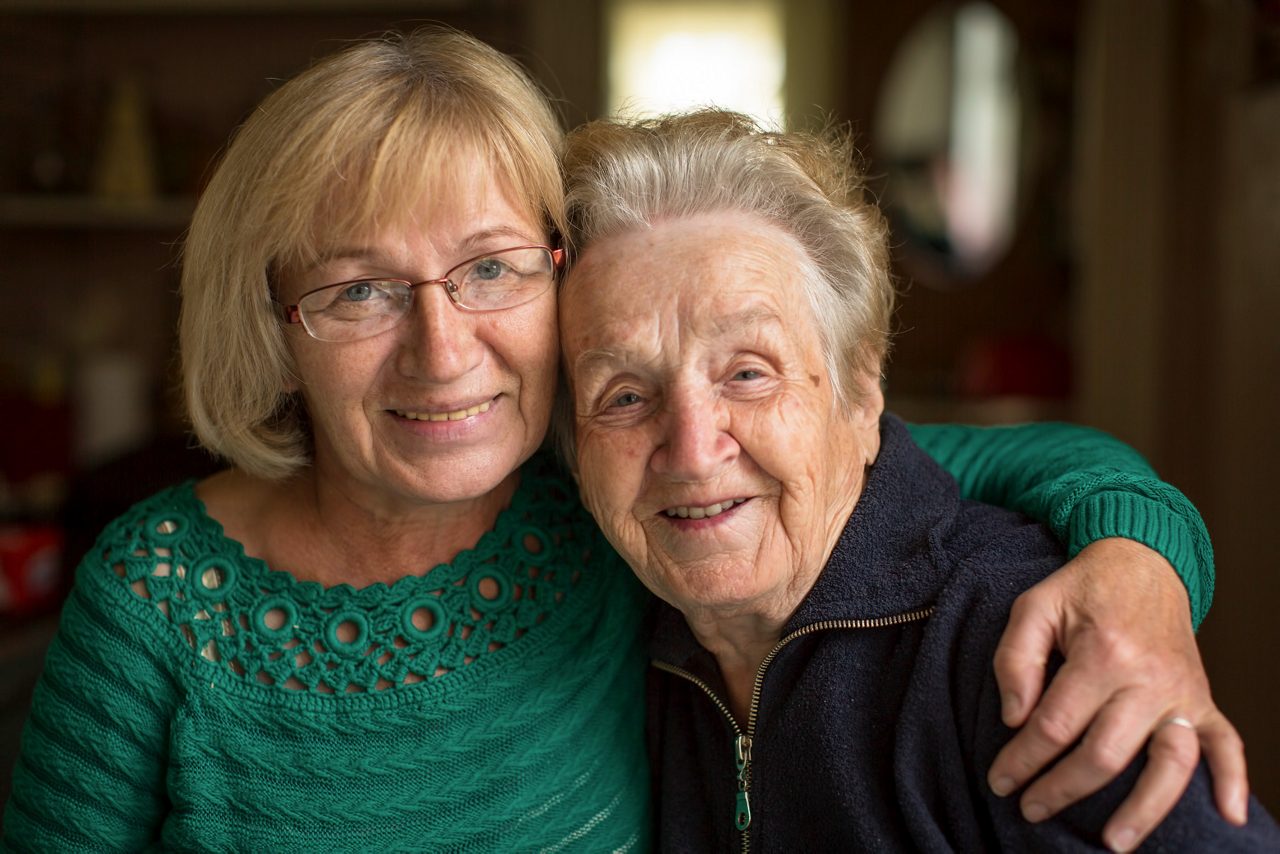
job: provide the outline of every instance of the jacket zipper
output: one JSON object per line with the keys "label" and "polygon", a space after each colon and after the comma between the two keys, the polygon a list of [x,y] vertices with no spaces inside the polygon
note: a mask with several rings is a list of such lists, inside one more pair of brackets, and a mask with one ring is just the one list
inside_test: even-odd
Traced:
{"label": "jacket zipper", "polygon": [[657,660],[650,661],[653,667],[685,679],[701,689],[721,712],[735,735],[732,744],[737,774],[737,791],[734,815],[735,828],[742,834],[742,853],[750,852],[750,839],[748,831],[751,823],[750,796],[751,766],[751,752],[757,721],[758,708],[763,681],[768,667],[785,646],[796,639],[818,631],[837,629],[872,629],[892,626],[924,619],[933,613],[934,607],[929,607],[881,618],[821,621],[798,628],[778,641],[761,662],[755,674],[745,733],[738,724],[727,704],[705,681],[686,670]]}

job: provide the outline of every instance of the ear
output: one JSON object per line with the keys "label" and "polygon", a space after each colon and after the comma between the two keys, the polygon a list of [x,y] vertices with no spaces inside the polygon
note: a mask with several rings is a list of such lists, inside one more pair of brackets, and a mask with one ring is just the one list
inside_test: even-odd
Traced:
{"label": "ear", "polygon": [[879,422],[884,410],[884,398],[882,386],[878,376],[859,373],[856,378],[856,387],[850,390],[855,402],[851,406],[851,416],[866,465],[872,465],[877,458],[880,445],[880,435]]}

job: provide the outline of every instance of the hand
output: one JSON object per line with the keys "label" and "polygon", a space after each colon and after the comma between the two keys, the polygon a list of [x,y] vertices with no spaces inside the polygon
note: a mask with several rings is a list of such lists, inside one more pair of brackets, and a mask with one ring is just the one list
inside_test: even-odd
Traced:
{"label": "hand", "polygon": [[[996,794],[1006,795],[1026,783],[1084,734],[1079,745],[1023,792],[1020,802],[1025,818],[1038,822],[1103,787],[1125,769],[1148,740],[1148,762],[1130,795],[1106,823],[1102,837],[1114,851],[1134,849],[1170,811],[1187,786],[1202,749],[1210,767],[1217,806],[1227,820],[1241,826],[1246,820],[1248,789],[1243,744],[1237,732],[1212,701],[1192,629],[1186,591],[1170,564],[1155,551],[1130,540],[1106,539],[1089,545],[1067,564],[1017,599],[995,656],[995,671],[1002,698],[1002,716],[1006,726],[1022,728],[994,760],[988,779]],[[1047,659],[1055,647],[1064,653],[1065,662],[1041,697]],[[1169,722],[1174,717],[1192,726]]]}

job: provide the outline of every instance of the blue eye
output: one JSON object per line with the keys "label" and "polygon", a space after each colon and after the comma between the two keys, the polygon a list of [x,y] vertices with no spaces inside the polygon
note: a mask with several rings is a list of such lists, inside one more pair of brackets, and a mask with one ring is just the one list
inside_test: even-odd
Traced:
{"label": "blue eye", "polygon": [[763,375],[760,372],[752,369],[743,369],[734,374],[734,379],[737,380],[747,380],[746,381],[758,379]]}
{"label": "blue eye", "polygon": [[472,269],[472,273],[478,278],[482,280],[494,280],[499,278],[505,274],[508,269],[508,265],[496,258],[488,258],[478,261]]}
{"label": "blue eye", "polygon": [[341,298],[348,301],[355,302],[366,301],[374,296],[374,288],[372,284],[368,282],[357,282],[344,289],[341,294]]}

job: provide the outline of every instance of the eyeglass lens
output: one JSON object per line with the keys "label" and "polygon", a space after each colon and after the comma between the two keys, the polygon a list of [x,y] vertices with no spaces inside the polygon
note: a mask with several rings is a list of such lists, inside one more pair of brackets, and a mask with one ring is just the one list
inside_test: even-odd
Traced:
{"label": "eyeglass lens", "polygon": [[375,335],[392,327],[406,314],[412,302],[414,287],[436,283],[443,284],[453,301],[461,308],[474,311],[492,311],[515,307],[530,301],[545,292],[553,282],[555,265],[551,251],[543,247],[521,247],[491,253],[465,261],[449,271],[443,280],[431,280],[416,284],[401,280],[364,279],[336,284],[306,294],[299,302],[299,313],[306,329],[315,338],[328,341],[352,340]]}

